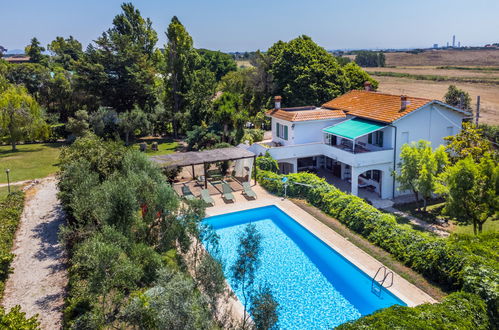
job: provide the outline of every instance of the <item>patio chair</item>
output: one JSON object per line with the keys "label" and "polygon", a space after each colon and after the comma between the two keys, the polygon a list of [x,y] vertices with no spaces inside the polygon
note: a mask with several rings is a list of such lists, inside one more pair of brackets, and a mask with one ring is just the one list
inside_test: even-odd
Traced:
{"label": "patio chair", "polygon": [[235,198],[233,194],[232,193],[232,188],[226,183],[222,183],[223,198],[227,201],[230,201],[235,202]]}
{"label": "patio chair", "polygon": [[184,185],[181,189],[182,189],[182,193],[183,197],[184,198],[188,200],[192,200],[196,199],[194,195],[191,191],[189,187]]}
{"label": "patio chair", "polygon": [[208,189],[202,189],[201,192],[201,199],[207,204],[215,205],[215,203],[212,197],[211,197],[209,192]]}
{"label": "patio chair", "polygon": [[253,191],[249,182],[244,182],[242,183],[243,189],[243,195],[244,195],[251,198],[256,199],[257,197],[256,193]]}

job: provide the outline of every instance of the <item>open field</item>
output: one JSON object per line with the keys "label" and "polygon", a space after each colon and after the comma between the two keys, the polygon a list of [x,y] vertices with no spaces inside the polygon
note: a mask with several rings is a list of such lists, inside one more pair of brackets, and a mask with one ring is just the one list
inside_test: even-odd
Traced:
{"label": "open field", "polygon": [[482,83],[471,83],[443,81],[421,80],[384,76],[373,76],[379,83],[378,91],[393,94],[406,94],[411,96],[442,100],[450,84],[454,84],[459,88],[468,92],[472,98],[472,107],[476,110],[476,99],[477,95],[481,95],[481,122],[495,125],[499,125],[499,85],[495,85]]}
{"label": "open field", "polygon": [[60,150],[62,143],[42,143],[40,144],[26,144],[17,146],[18,151],[12,152],[10,146],[0,146],[0,183],[7,183],[5,170],[10,168],[10,181],[12,182],[42,178],[55,173],[58,169],[57,163]]}
{"label": "open field", "polygon": [[437,50],[429,50],[416,54],[401,52],[385,53],[386,59],[386,66],[460,66],[499,66],[499,49],[481,50],[464,50],[441,49]]}

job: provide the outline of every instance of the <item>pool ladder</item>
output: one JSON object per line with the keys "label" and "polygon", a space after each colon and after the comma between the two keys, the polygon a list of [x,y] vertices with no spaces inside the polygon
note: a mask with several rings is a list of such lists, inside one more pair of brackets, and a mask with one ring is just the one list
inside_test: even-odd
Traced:
{"label": "pool ladder", "polygon": [[[393,284],[393,272],[389,270],[384,266],[381,266],[378,270],[375,275],[372,279],[371,291],[379,297],[381,296],[382,290],[383,287],[388,288],[392,286]],[[385,285],[385,283],[389,277],[391,281],[389,285]],[[378,281],[378,275],[381,275],[380,279]]]}

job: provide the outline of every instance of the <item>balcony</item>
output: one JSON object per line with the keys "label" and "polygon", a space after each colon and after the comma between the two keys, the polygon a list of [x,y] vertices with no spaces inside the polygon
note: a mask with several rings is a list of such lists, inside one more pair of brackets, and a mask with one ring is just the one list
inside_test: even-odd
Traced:
{"label": "balcony", "polygon": [[272,147],[272,143],[266,142],[264,143],[257,143],[251,146],[250,150],[257,154],[263,154],[268,151],[272,157],[279,161],[287,159],[311,157],[323,155],[346,164],[356,167],[363,166],[389,163],[393,162],[393,148],[381,148],[373,146],[368,146],[360,148],[356,146],[355,151],[346,147],[339,145],[330,145],[320,142],[282,146]]}

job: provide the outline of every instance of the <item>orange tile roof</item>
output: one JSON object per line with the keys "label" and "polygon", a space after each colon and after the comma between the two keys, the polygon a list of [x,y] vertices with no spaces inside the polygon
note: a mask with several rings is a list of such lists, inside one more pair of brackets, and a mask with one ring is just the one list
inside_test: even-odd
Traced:
{"label": "orange tile roof", "polygon": [[344,110],[347,114],[383,122],[390,123],[427,104],[433,101],[430,99],[411,97],[407,96],[407,104],[405,110],[401,110],[401,96],[361,90],[353,90],[328,102],[322,105],[325,109]]}
{"label": "orange tile roof", "polygon": [[303,121],[320,120],[342,118],[347,118],[344,112],[340,110],[335,110],[319,108],[311,107],[300,107],[298,108],[289,108],[273,109],[266,112],[267,115],[276,118],[281,119],[292,122]]}

